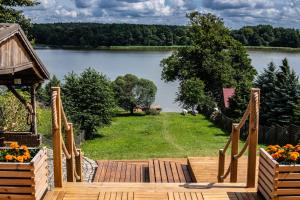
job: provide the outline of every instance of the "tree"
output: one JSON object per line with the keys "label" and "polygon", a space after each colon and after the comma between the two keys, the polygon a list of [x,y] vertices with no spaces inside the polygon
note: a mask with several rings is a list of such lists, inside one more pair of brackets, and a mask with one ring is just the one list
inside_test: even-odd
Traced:
{"label": "tree", "polygon": [[30,20],[25,17],[22,13],[22,11],[16,9],[16,7],[28,7],[33,6],[38,4],[38,2],[34,0],[4,0],[0,1],[0,23],[16,23],[20,24],[25,33],[28,34],[28,32],[31,27]]}
{"label": "tree", "polygon": [[259,76],[256,82],[257,87],[261,88],[261,123],[268,125],[277,124],[284,126],[293,123],[294,118],[294,114],[297,103],[299,101],[300,87],[296,73],[291,69],[288,63],[288,59],[283,59],[281,67],[280,65],[278,71],[272,62],[267,69]]}
{"label": "tree", "polygon": [[114,95],[111,83],[106,76],[102,74],[91,68],[88,68],[83,72],[79,76],[74,73],[69,74],[65,76],[65,83],[63,87],[64,96],[63,97],[64,103],[67,113],[75,123],[79,124],[81,130],[85,130],[85,137],[89,139],[93,138],[97,128],[111,123],[112,116],[115,105],[114,99]]}
{"label": "tree", "polygon": [[211,14],[202,14],[197,12],[193,12],[188,15],[190,22],[189,32],[192,41],[192,45],[187,47],[181,48],[172,53],[172,55],[161,62],[162,69],[162,79],[166,81],[166,82],[178,80],[182,82],[188,79],[197,78],[203,81],[205,85],[205,91],[212,94],[220,106],[222,106],[222,87],[237,87],[239,84],[244,83],[250,86],[256,74],[256,70],[252,66],[246,50],[241,43],[235,40],[230,34],[230,30],[224,26],[223,20]]}
{"label": "tree", "polygon": [[206,97],[204,89],[205,86],[203,82],[199,79],[195,78],[190,78],[192,79],[188,79],[180,83],[179,90],[177,94],[177,96],[176,101],[179,102],[182,107],[188,109],[194,109],[199,106],[204,105],[205,105],[207,99],[207,95]]}
{"label": "tree", "polygon": [[261,101],[260,112],[260,123],[266,125],[270,125],[273,123],[269,120],[272,118],[272,110],[275,105],[273,105],[273,101],[276,97],[274,88],[275,89],[277,82],[277,71],[276,67],[273,62],[271,62],[268,67],[264,69],[263,73],[258,76],[256,81],[255,82],[256,87],[260,88],[261,92],[260,103]]}
{"label": "tree", "polygon": [[138,106],[148,109],[155,100],[155,96],[157,91],[157,87],[156,86],[152,81],[146,79],[142,79],[142,77],[137,83],[136,88],[135,86],[134,92],[136,97],[137,103]]}
{"label": "tree", "polygon": [[131,114],[133,114],[134,110],[137,106],[147,109],[148,109],[153,102],[154,102],[157,89],[155,85],[152,81],[144,79],[140,79],[134,75],[130,74],[127,74],[123,76],[118,76],[114,82],[113,81],[113,85],[118,105],[125,110],[130,111]]}
{"label": "tree", "polygon": [[226,115],[231,118],[237,121],[241,118],[246,110],[249,100],[250,91],[249,86],[242,83],[236,88],[235,89],[235,93],[233,97],[229,98],[229,108],[225,110]]}
{"label": "tree", "polygon": [[45,105],[49,106],[51,103],[51,98],[52,92],[51,88],[53,87],[57,87],[61,85],[60,81],[54,74],[47,84],[45,84],[45,87],[40,87],[37,91],[37,100],[44,103]]}

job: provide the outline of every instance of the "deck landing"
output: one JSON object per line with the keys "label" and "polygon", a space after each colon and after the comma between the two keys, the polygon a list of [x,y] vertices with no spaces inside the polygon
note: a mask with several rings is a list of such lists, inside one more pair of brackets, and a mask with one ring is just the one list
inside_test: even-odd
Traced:
{"label": "deck landing", "polygon": [[[55,188],[54,191],[49,191],[44,200],[138,200],[206,200],[261,200],[262,198],[256,194],[256,188],[246,188],[244,183],[216,183],[218,158],[196,157],[185,159],[160,159],[132,161],[97,161],[99,166],[95,175],[93,183],[65,183],[64,188]],[[240,162],[239,181],[244,182],[246,174],[246,158],[242,158]]]}

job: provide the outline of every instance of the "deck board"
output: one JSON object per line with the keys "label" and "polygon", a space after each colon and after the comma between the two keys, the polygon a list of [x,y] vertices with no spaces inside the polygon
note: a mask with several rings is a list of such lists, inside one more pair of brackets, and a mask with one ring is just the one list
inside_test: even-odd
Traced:
{"label": "deck board", "polygon": [[[190,171],[192,173],[192,177],[196,178],[195,182],[208,182],[215,183],[217,182],[218,162],[218,157],[189,157],[188,160]],[[237,182],[240,183],[244,183],[246,182],[247,174],[247,158],[246,156],[239,158],[238,165],[238,177]],[[225,171],[226,171],[230,162],[230,156],[227,156],[225,160]],[[225,181],[223,182],[229,182],[229,175]],[[257,172],[258,170],[258,158],[257,160]]]}
{"label": "deck board", "polygon": [[106,200],[251,200],[263,200],[263,198],[259,196],[254,192],[232,192],[220,191],[210,192],[212,191],[207,192],[191,191],[187,192],[179,191],[181,192],[174,191],[176,192],[155,192],[141,191],[133,192],[99,191],[87,192],[78,190],[80,191],[75,192],[69,191],[65,192],[61,191],[59,192],[55,191],[51,191],[46,194],[45,200]]}
{"label": "deck board", "polygon": [[188,183],[192,182],[191,174],[188,168],[186,159],[152,159],[154,160],[142,161],[137,160],[127,161],[116,160],[104,161],[97,161],[98,167],[96,171],[95,176],[93,182],[146,182],[169,183],[180,182],[184,183]]}

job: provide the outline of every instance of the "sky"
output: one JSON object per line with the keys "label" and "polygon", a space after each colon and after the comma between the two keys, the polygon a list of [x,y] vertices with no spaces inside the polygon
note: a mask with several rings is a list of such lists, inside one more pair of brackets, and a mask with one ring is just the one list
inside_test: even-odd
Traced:
{"label": "sky", "polygon": [[183,25],[187,24],[186,13],[193,11],[206,12],[212,13],[222,18],[227,26],[231,28],[238,28],[246,25],[269,24],[275,26],[279,26],[296,28],[300,28],[300,0],[38,0],[41,4],[34,7],[22,8],[26,16],[32,19],[33,22],[38,23],[69,22],[87,22],[110,23],[128,23],[151,24],[160,24]]}

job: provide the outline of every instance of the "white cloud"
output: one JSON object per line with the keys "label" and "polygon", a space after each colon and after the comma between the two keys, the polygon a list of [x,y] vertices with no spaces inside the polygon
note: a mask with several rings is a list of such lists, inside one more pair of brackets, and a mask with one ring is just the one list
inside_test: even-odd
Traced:
{"label": "white cloud", "polygon": [[207,12],[211,12],[223,18],[226,24],[231,27],[236,28],[245,25],[252,25],[266,23],[277,26],[294,27],[300,28],[300,0],[40,0],[41,4],[31,8],[23,8],[25,14],[35,22],[64,22],[68,21],[105,22],[109,23],[112,22],[119,23],[123,22],[132,23],[145,23],[150,24],[154,23],[169,24],[186,24],[185,14],[193,10],[197,10]]}

